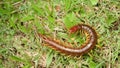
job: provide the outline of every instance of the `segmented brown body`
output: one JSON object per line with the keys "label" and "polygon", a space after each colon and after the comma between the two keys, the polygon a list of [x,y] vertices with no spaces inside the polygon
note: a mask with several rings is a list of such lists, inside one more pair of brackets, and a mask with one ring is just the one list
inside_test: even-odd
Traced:
{"label": "segmented brown body", "polygon": [[91,27],[87,25],[83,24],[79,24],[77,25],[76,25],[71,28],[70,27],[70,32],[73,33],[79,31],[83,31],[87,33],[88,34],[86,42],[83,44],[78,48],[74,48],[66,46],[55,41],[50,38],[47,37],[39,33],[40,34],[38,34],[41,39],[46,43],[50,45],[46,45],[49,46],[55,50],[56,50],[62,53],[75,56],[81,55],[89,51],[96,45],[97,41],[97,34],[95,30]]}

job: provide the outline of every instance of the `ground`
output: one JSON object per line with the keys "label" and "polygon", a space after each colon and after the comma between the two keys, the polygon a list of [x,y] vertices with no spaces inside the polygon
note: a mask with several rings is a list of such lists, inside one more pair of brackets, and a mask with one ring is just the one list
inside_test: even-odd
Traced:
{"label": "ground", "polygon": [[[20,0],[1,0],[0,3],[0,68],[52,68],[118,68],[120,65],[120,1],[118,0]],[[86,40],[82,40],[81,35],[80,36],[74,35],[72,37],[76,37],[71,39],[71,33],[70,35],[69,32],[69,28],[79,23],[86,24],[94,28],[96,31],[98,35],[98,41],[94,49],[93,49],[89,52],[88,53],[78,57],[72,57],[68,55],[64,55],[48,47],[42,45],[48,45],[43,42],[37,34],[38,33],[44,34],[44,35],[56,40],[56,41],[60,42],[60,40],[62,44],[66,44],[66,42],[78,42],[82,43]]]}

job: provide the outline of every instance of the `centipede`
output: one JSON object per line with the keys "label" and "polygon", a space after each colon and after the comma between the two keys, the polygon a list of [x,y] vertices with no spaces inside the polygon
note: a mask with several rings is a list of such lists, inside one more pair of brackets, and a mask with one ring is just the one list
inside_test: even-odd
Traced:
{"label": "centipede", "polygon": [[67,46],[64,44],[59,43],[51,38],[47,37],[44,35],[40,33],[38,33],[38,35],[42,40],[44,42],[49,45],[46,46],[48,46],[56,51],[57,51],[64,54],[69,55],[75,56],[79,56],[87,53],[94,48],[97,43],[97,34],[95,30],[95,29],[88,25],[84,24],[78,24],[73,26],[69,29],[70,34],[71,33],[75,33],[79,31],[83,31],[87,34],[85,42],[79,47],[77,48],[75,48]]}

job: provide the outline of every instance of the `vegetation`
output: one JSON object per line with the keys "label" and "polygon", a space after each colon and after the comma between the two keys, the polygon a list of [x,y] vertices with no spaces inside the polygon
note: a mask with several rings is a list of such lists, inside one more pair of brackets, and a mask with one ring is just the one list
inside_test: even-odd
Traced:
{"label": "vegetation", "polygon": [[[15,67],[22,68],[118,68],[120,65],[120,1],[118,0],[1,0],[0,3],[0,68],[17,68]],[[78,23],[82,23],[87,24],[93,27],[97,31],[99,38],[98,37],[98,42],[96,46],[93,50],[86,54],[79,57],[71,57],[63,55],[58,52],[55,51],[48,47],[44,46],[37,34],[37,33],[41,33],[46,35],[54,39],[60,39],[56,41],[61,41],[65,42],[62,40],[64,37],[67,41],[66,42],[77,41],[84,42],[84,40],[80,41],[80,39],[77,39],[71,40],[69,34],[68,29]]]}

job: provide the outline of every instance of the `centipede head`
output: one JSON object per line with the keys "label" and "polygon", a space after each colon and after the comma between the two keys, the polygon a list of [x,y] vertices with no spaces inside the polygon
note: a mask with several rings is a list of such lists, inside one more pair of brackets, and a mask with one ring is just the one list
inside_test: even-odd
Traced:
{"label": "centipede head", "polygon": [[78,31],[80,30],[78,29],[82,28],[78,25],[74,25],[76,26],[71,27],[69,31],[70,33],[74,33]]}

